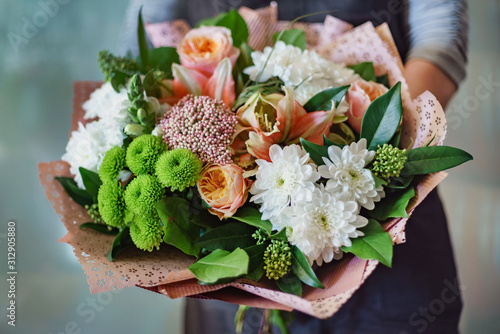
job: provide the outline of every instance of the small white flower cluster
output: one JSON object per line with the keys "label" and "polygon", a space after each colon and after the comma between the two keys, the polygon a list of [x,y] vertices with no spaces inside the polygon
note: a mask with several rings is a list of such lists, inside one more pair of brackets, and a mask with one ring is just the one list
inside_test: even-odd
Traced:
{"label": "small white flower cluster", "polygon": [[[124,140],[126,136],[123,131],[124,127],[132,122],[126,108],[129,104],[128,103],[127,89],[123,88],[118,93],[113,89],[111,84],[107,82],[91,94],[90,99],[83,104],[83,108],[85,111],[84,119],[98,119],[85,125],[79,123],[77,130],[73,131],[70,139],[66,147],[66,153],[62,156],[62,160],[68,162],[70,166],[70,171],[75,177],[75,181],[80,188],[84,189],[84,185],[79,170],[80,166],[92,171],[97,172],[99,167],[106,152],[114,146],[122,146]],[[150,108],[160,117],[166,112],[168,105],[159,103],[154,97],[148,97],[148,108]]]}
{"label": "small white flower cluster", "polygon": [[313,96],[324,89],[346,85],[359,78],[352,69],[347,68],[342,64],[338,64],[327,60],[318,55],[315,51],[303,50],[294,46],[288,45],[281,41],[278,41],[273,48],[269,47],[264,48],[263,52],[255,51],[251,55],[254,65],[245,69],[244,73],[248,74],[252,80],[262,82],[268,81],[271,77],[278,77],[284,82],[285,86],[294,88],[296,95],[296,100],[303,105]]}
{"label": "small white flower cluster", "polygon": [[[362,206],[370,210],[385,194],[381,186],[375,190],[375,183],[369,170],[365,169],[374,157],[374,152],[366,150],[366,140],[362,139],[358,143],[354,143],[342,149],[332,146],[328,149],[329,157],[324,159],[326,165],[318,167],[309,161],[309,154],[298,145],[292,145],[282,148],[277,145],[270,146],[270,162],[260,159],[256,161],[259,167],[250,193],[254,196],[249,200],[261,205],[262,219],[269,219],[277,231],[286,227],[289,241],[300,249],[312,264],[315,260],[320,265],[342,256],[341,246],[351,247],[351,239],[364,235],[357,229],[366,226],[368,220],[359,214]],[[327,179],[326,186],[317,182],[321,177]]]}

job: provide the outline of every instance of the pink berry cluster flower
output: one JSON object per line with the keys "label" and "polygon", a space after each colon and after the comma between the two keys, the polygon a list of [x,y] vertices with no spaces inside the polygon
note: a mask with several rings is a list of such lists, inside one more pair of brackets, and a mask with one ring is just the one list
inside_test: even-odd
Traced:
{"label": "pink berry cluster flower", "polygon": [[188,148],[194,153],[205,163],[214,163],[223,164],[232,163],[231,154],[228,148],[236,128],[237,120],[235,114],[222,102],[207,96],[201,96],[187,95],[169,110],[161,121],[160,124],[165,134],[163,138],[170,149],[183,148]]}

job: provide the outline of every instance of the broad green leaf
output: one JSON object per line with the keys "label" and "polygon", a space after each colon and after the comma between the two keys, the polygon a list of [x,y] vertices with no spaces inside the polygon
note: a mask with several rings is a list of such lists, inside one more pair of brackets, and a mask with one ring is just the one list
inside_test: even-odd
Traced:
{"label": "broad green leaf", "polygon": [[102,184],[102,182],[100,179],[98,174],[83,167],[79,167],[79,171],[81,175],[82,179],[83,182],[87,191],[93,196],[94,202],[97,202],[97,196],[99,188]]}
{"label": "broad green leaf", "polygon": [[247,254],[248,254],[249,258],[249,263],[248,270],[249,274],[245,276],[255,281],[259,280],[265,272],[264,267],[264,253],[268,245],[264,243],[265,244],[255,245],[244,249]]}
{"label": "broad green leaf", "polygon": [[110,74],[111,78],[110,82],[114,90],[118,93],[119,93],[121,88],[126,86],[127,81],[130,77],[131,76],[127,74],[120,71],[114,71]]}
{"label": "broad green leaf", "polygon": [[309,153],[310,157],[318,166],[323,165],[324,165],[324,162],[322,158],[324,157],[328,158],[328,148],[327,146],[323,146],[312,143],[302,138],[300,138],[300,142],[305,150]]}
{"label": "broad green leaf", "polygon": [[91,229],[100,233],[111,235],[116,235],[120,232],[117,228],[113,228],[103,224],[99,224],[91,222],[86,222],[88,223],[84,223],[79,226],[79,229]]}
{"label": "broad green leaf", "polygon": [[284,228],[277,232],[271,235],[271,239],[284,241],[288,242],[286,228]]}
{"label": "broad green leaf", "polygon": [[377,76],[376,78],[376,82],[381,84],[387,87],[387,88],[391,88],[390,87],[389,79],[387,74],[383,74],[385,75]]}
{"label": "broad green leaf", "polygon": [[363,118],[360,136],[362,138],[366,138],[367,142],[367,146],[369,150],[376,150],[378,146],[389,142],[398,128],[402,117],[401,84],[399,81],[395,86],[391,88],[388,92],[374,100],[369,106]]}
{"label": "broad green leaf", "polygon": [[459,165],[474,158],[469,153],[457,148],[445,146],[430,146],[428,147],[422,147],[409,150],[406,152],[407,160],[401,172],[402,175],[416,175],[432,173],[448,169]]}
{"label": "broad green leaf", "polygon": [[294,274],[290,273],[278,280],[276,282],[278,286],[283,292],[295,295],[302,297],[302,283]]}
{"label": "broad green leaf", "polygon": [[414,177],[415,176],[412,175],[408,176],[401,176],[392,178],[387,186],[388,187],[394,189],[404,189],[408,188]]}
{"label": "broad green leaf", "polygon": [[162,221],[163,221],[165,234],[163,239],[165,243],[169,244],[179,249],[188,255],[192,255],[198,257],[201,250],[201,248],[195,244],[195,240],[199,237],[200,229],[197,225],[190,223],[189,203],[185,199],[178,197],[169,197],[159,201],[156,205],[157,211]]}
{"label": "broad green leaf", "polygon": [[370,216],[380,221],[386,220],[388,218],[405,218],[409,217],[406,211],[409,201],[415,196],[415,192],[412,186],[405,190],[392,193],[387,193],[387,196],[378,203],[373,210],[367,211]]}
{"label": "broad green leaf", "polygon": [[162,71],[166,74],[167,78],[173,78],[172,73],[172,63],[180,63],[179,56],[175,48],[171,47],[160,47],[149,50],[149,56],[150,64],[151,68],[156,68]]}
{"label": "broad green leaf", "polygon": [[272,223],[268,220],[261,220],[262,214],[256,208],[250,207],[241,207],[231,218],[245,223],[255,227],[263,229],[270,235],[272,230]]}
{"label": "broad green leaf", "polygon": [[347,67],[351,69],[363,79],[366,81],[375,81],[378,79],[375,75],[373,64],[372,62],[364,62],[354,65],[349,66]]}
{"label": "broad green leaf", "polygon": [[219,249],[200,259],[189,267],[188,268],[196,277],[198,279],[205,284],[216,284],[221,280],[238,278],[248,273],[249,257],[245,251],[239,248],[230,253],[225,250]]}
{"label": "broad green leaf", "polygon": [[377,260],[381,263],[389,267],[392,267],[393,247],[391,237],[375,219],[370,219],[368,225],[360,229],[365,235],[352,240],[352,247],[342,247],[343,252],[352,253],[362,259],[368,260],[372,259]]}
{"label": "broad green leaf", "polygon": [[233,9],[228,12],[220,17],[217,21],[215,25],[225,27],[231,30],[231,34],[233,41],[233,46],[239,47],[243,42],[247,42],[249,34],[247,25],[245,21],[238,12],[238,11]]}
{"label": "broad green leaf", "polygon": [[149,51],[147,38],[142,17],[142,5],[138,15],[138,27],[137,31],[138,35],[138,41],[140,60],[140,64],[144,72],[147,72],[150,68],[149,59]]}
{"label": "broad green leaf", "polygon": [[376,189],[381,186],[386,186],[388,182],[378,177],[371,171],[370,171],[375,183],[374,188]]}
{"label": "broad green leaf", "polygon": [[118,233],[112,244],[112,245],[107,254],[107,258],[110,262],[114,262],[113,261],[118,254],[128,247],[132,245],[133,245],[133,243],[130,237],[129,231],[129,227],[126,227]]}
{"label": "broad green leaf", "polygon": [[222,12],[216,16],[204,19],[198,22],[195,27],[198,28],[202,26],[216,26],[218,21],[225,15],[227,15],[227,12]]}
{"label": "broad green leaf", "polygon": [[204,228],[211,229],[221,226],[221,222],[217,216],[211,214],[205,209],[200,209],[202,210],[198,210],[198,212],[194,213],[190,221],[194,224]]}
{"label": "broad green leaf", "polygon": [[343,86],[334,88],[330,88],[322,91],[313,96],[304,106],[304,108],[307,112],[322,111],[328,111],[332,109],[332,104],[333,102],[336,108],[342,100],[349,89],[350,85],[346,85],[348,86]]}
{"label": "broad green leaf", "polygon": [[82,206],[88,205],[92,205],[94,203],[92,195],[87,191],[79,188],[73,178],[65,177],[54,177],[59,182],[70,197],[77,203]]}
{"label": "broad green leaf", "polygon": [[286,44],[292,45],[298,47],[303,51],[306,49],[306,39],[304,30],[300,29],[287,29],[289,30],[284,30],[280,32],[275,33],[273,36],[273,41],[275,44],[278,40],[282,41]]}
{"label": "broad green leaf", "polygon": [[292,253],[292,271],[297,277],[299,279],[304,283],[312,287],[324,289],[324,285],[320,282],[308,262],[306,258],[299,248],[293,245],[291,249]]}
{"label": "broad green leaf", "polygon": [[231,222],[208,231],[196,240],[195,244],[200,247],[213,251],[217,249],[223,249],[228,251],[232,251],[238,247],[243,248],[249,247],[255,244],[255,240],[252,236],[256,229],[253,227],[243,223]]}
{"label": "broad green leaf", "polygon": [[345,145],[343,145],[339,144],[332,141],[326,137],[323,133],[323,145],[328,147],[329,146],[333,146],[331,145],[337,146],[341,148]]}

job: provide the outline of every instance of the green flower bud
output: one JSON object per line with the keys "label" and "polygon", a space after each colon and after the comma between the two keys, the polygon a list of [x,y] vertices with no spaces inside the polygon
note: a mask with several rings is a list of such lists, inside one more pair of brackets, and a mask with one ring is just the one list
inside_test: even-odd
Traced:
{"label": "green flower bud", "polygon": [[259,245],[264,243],[269,240],[269,237],[266,231],[262,229],[257,229],[252,235],[253,238],[257,240],[256,244]]}
{"label": "green flower bud", "polygon": [[143,125],[135,124],[127,124],[124,129],[125,134],[132,137],[138,137],[143,135],[144,133],[145,135],[145,128]]}
{"label": "green flower bud", "polygon": [[377,177],[386,180],[396,177],[400,176],[400,171],[402,170],[407,159],[406,154],[406,149],[400,150],[400,149],[389,144],[385,144],[381,147],[379,144],[371,169]]}
{"label": "green flower bud", "polygon": [[288,242],[280,240],[273,239],[267,248],[264,254],[264,261],[265,265],[264,268],[266,271],[266,276],[270,279],[278,280],[287,274],[290,270],[292,264],[291,259],[291,249]]}
{"label": "green flower bud", "polygon": [[91,205],[86,205],[84,206],[87,211],[88,214],[95,223],[101,224],[105,224],[99,212],[98,205],[99,204],[95,203]]}

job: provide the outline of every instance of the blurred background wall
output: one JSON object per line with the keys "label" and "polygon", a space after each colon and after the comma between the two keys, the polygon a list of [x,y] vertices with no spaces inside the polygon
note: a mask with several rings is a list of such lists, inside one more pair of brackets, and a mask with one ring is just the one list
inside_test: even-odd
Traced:
{"label": "blurred background wall", "polygon": [[[96,60],[97,52],[103,49],[120,50],[125,1],[81,1],[59,0],[45,21],[40,13],[48,0],[0,0],[0,333],[68,333],[78,329],[83,333],[182,333],[182,300],[173,300],[136,288],[129,288],[109,296],[90,295],[84,275],[69,246],[55,242],[66,233],[64,228],[46,199],[38,180],[37,162],[56,160],[63,154],[68,137],[72,107],[72,80],[102,80]],[[440,187],[448,216],[465,302],[461,325],[462,333],[500,333],[500,185],[499,169],[500,161],[500,69],[500,0],[478,0],[469,2],[471,21],[468,78],[448,107],[449,127],[447,144],[465,149],[474,155],[475,160],[455,169]],[[6,325],[7,286],[6,243],[7,223],[10,219],[17,221],[18,304],[16,329]],[[38,19],[39,28],[23,31],[24,25]],[[15,42],[9,40],[9,32],[22,37]]]}

